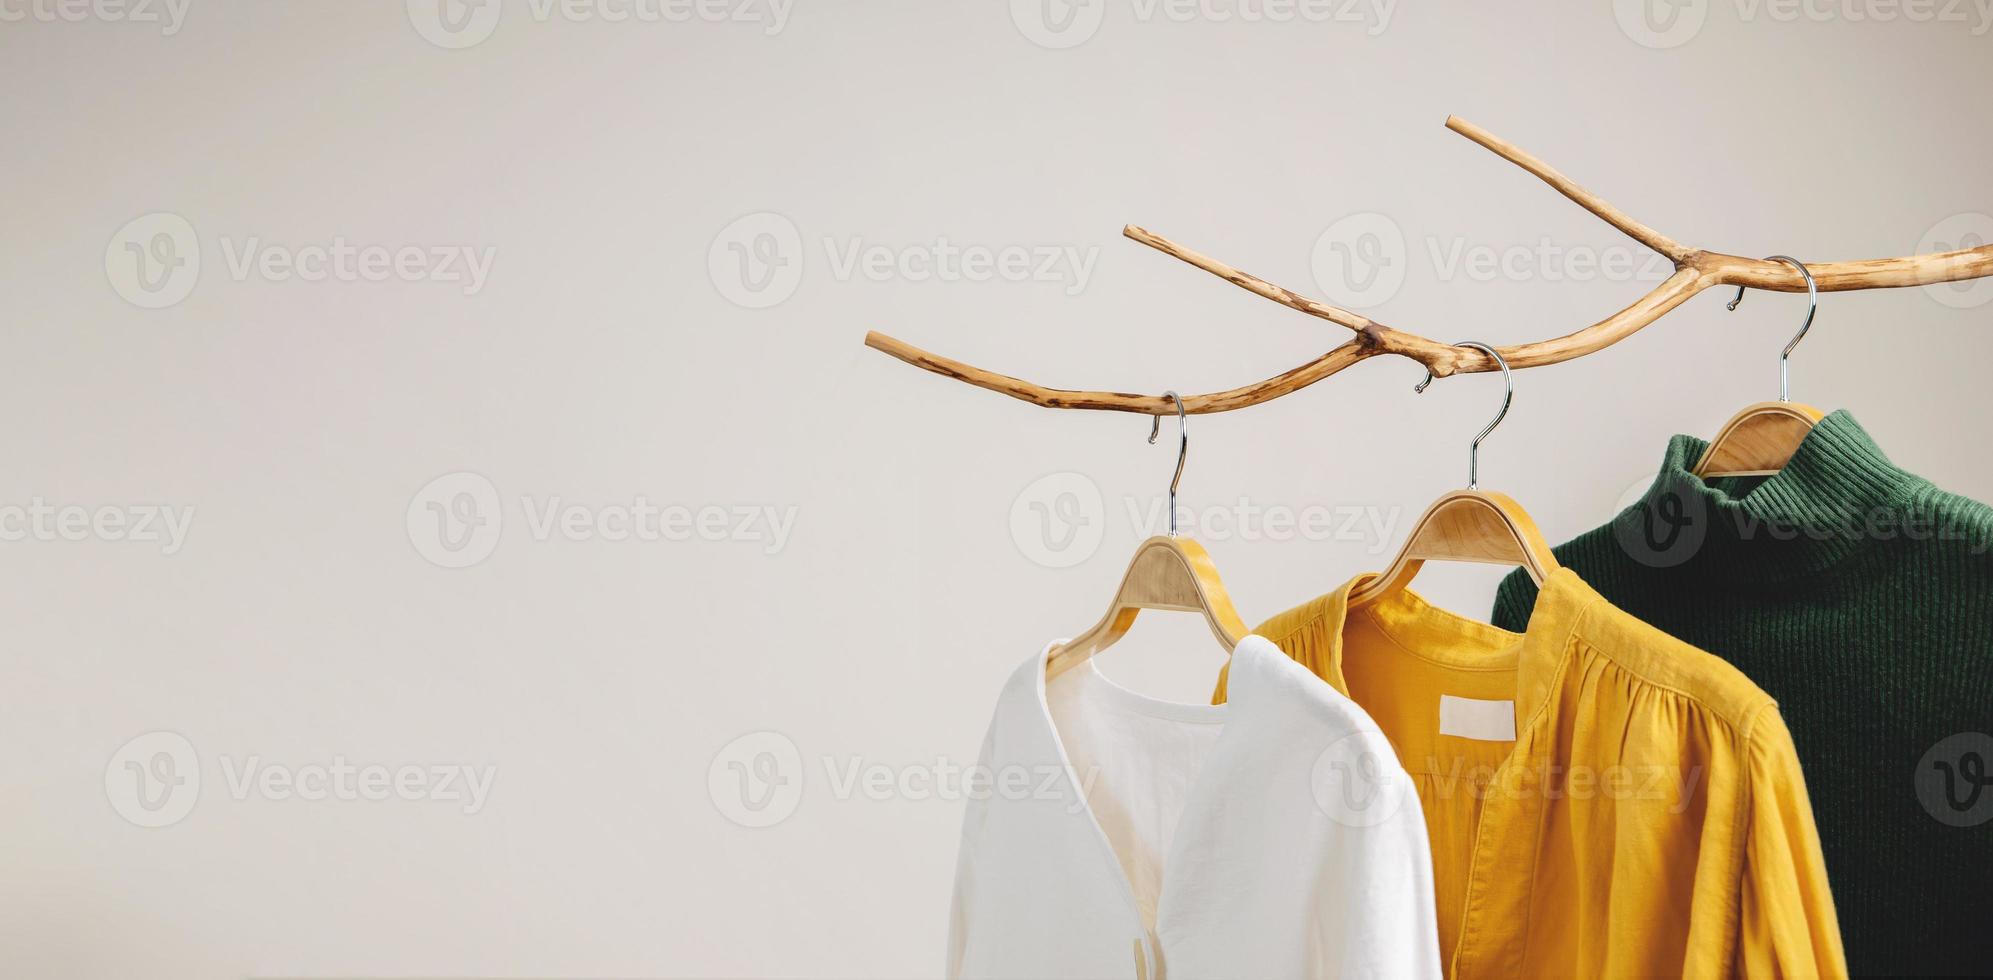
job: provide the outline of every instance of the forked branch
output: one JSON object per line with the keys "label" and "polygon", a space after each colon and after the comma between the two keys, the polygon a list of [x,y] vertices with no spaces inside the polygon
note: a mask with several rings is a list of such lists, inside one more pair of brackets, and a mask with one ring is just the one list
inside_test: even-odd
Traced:
{"label": "forked branch", "polygon": [[[1805,290],[1804,277],[1784,263],[1689,248],[1627,215],[1534,156],[1464,120],[1452,116],[1446,126],[1529,172],[1580,206],[1673,262],[1676,272],[1631,305],[1594,324],[1560,337],[1499,349],[1514,369],[1560,363],[1609,347],[1655,321],[1706,288],[1728,285],[1792,292]],[[1438,376],[1492,370],[1496,364],[1485,354],[1412,334],[1281,287],[1131,224],[1124,235],[1274,302],[1352,330],[1355,338],[1311,361],[1275,377],[1227,391],[1183,397],[1186,413],[1203,414],[1245,408],[1297,391],[1365,359],[1384,353],[1415,359]],[[1113,392],[1053,389],[934,355],[875,331],[867,333],[866,345],[920,368],[1046,407],[1165,414],[1176,407],[1165,397]],[[1975,248],[1913,256],[1807,265],[1822,291],[1904,287],[1993,276],[1993,243]]]}

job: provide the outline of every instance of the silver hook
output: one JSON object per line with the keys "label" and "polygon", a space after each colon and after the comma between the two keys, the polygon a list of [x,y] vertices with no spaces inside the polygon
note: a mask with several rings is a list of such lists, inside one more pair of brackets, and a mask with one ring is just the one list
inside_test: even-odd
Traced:
{"label": "silver hook", "polygon": [[[1779,362],[1780,378],[1780,402],[1789,401],[1789,377],[1788,358],[1811,327],[1818,305],[1818,290],[1815,278],[1803,263],[1787,255],[1766,256],[1767,261],[1776,260],[1789,264],[1798,270],[1808,286],[1809,309],[1801,328],[1791,339],[1782,351]],[[1727,304],[1727,310],[1735,311],[1743,299],[1747,287],[1739,285],[1736,297]]]}
{"label": "silver hook", "polygon": [[[1176,466],[1169,490],[1169,535],[1173,537],[1178,534],[1177,509],[1178,488],[1185,464],[1188,443],[1187,418],[1181,398],[1175,391],[1167,391],[1163,394],[1175,404],[1180,428],[1180,443]],[[1159,435],[1161,416],[1152,416],[1152,428],[1147,441],[1154,445]]]}
{"label": "silver hook", "polygon": [[[1512,376],[1508,362],[1494,347],[1477,341],[1460,341],[1453,346],[1477,349],[1493,358],[1500,367],[1505,385],[1504,397],[1499,413],[1474,438],[1470,445],[1469,490],[1478,489],[1478,449],[1481,443],[1504,419],[1511,405],[1513,394]],[[1415,393],[1421,393],[1435,380],[1432,371],[1428,369],[1426,376],[1414,389]]]}

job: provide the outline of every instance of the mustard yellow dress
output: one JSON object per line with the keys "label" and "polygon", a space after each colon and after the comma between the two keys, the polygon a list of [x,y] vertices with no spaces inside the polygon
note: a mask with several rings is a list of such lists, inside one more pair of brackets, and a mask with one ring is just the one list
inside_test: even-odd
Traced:
{"label": "mustard yellow dress", "polygon": [[1806,790],[1789,733],[1772,699],[1728,663],[1659,632],[1609,604],[1572,572],[1560,568],[1543,583],[1526,634],[1513,633],[1435,608],[1407,590],[1351,612],[1345,597],[1363,579],[1269,620],[1255,631],[1362,706],[1382,729],[1418,788],[1431,842],[1440,947],[1449,977],[1656,976],[1845,977],[1839,930]]}

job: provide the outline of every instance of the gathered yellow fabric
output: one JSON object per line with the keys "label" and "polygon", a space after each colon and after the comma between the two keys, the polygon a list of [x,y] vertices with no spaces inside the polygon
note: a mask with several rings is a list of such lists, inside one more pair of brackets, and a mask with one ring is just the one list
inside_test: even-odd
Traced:
{"label": "gathered yellow fabric", "polygon": [[1654,629],[1612,606],[1566,568],[1546,580],[1524,635],[1440,611],[1407,590],[1351,612],[1346,601],[1351,586],[1274,617],[1256,631],[1362,706],[1380,726],[1417,786],[1432,845],[1440,945],[1448,975],[1457,978],[1532,976],[1843,977],[1847,968],[1809,801],[1790,736],[1773,700],[1730,665]]}

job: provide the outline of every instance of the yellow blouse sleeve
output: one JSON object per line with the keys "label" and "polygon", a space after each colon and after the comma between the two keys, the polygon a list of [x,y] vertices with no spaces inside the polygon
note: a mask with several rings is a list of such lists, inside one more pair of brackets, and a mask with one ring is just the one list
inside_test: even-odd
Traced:
{"label": "yellow blouse sleeve", "polygon": [[1848,974],[1838,924],[1810,803],[1790,734],[1776,708],[1768,705],[1756,717],[1747,743],[1750,800],[1746,814],[1745,862],[1737,972],[1740,976],[1845,978]]}

